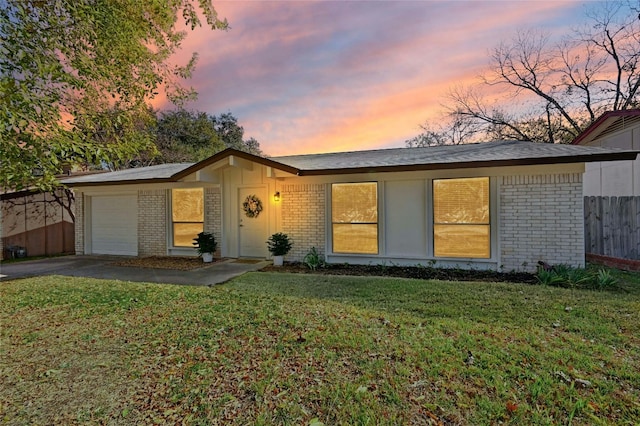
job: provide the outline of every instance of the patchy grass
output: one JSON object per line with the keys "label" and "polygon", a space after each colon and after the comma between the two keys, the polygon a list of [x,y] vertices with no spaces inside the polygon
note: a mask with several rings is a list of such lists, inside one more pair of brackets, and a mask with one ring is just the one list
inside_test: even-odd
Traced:
{"label": "patchy grass", "polygon": [[15,424],[157,423],[224,424],[483,424],[636,424],[640,416],[640,281],[635,274],[621,273],[624,292],[598,292],[515,284],[442,282],[387,278],[323,276],[253,272],[216,289],[155,285],[66,277],[43,277],[0,283],[0,421]]}

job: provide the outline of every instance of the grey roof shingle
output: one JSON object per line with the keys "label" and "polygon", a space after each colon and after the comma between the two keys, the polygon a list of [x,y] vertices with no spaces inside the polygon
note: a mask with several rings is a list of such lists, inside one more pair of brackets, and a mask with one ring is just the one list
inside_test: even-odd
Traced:
{"label": "grey roof shingle", "polygon": [[452,145],[418,148],[399,148],[376,150],[288,156],[265,158],[230,149],[228,149],[198,163],[185,163],[167,164],[78,177],[66,179],[61,182],[73,186],[122,183],[176,181],[185,176],[231,155],[240,157],[294,174],[302,175],[339,174],[366,172],[381,172],[415,170],[431,170],[453,168],[496,167],[514,165],[528,165],[623,160],[634,160],[639,151],[628,151],[611,148],[558,144],[545,144],[516,141],[491,142],[459,145]]}
{"label": "grey roof shingle", "polygon": [[61,181],[65,184],[84,183],[101,183],[116,182],[136,180],[146,180],[169,179],[177,173],[194,164],[192,163],[170,163],[159,165],[144,167],[121,170],[107,173],[102,173],[68,178]]}
{"label": "grey roof shingle", "polygon": [[320,170],[387,167],[466,163],[478,162],[479,163],[503,161],[562,159],[579,156],[604,154],[614,152],[612,149],[596,147],[581,147],[563,144],[546,144],[517,141],[498,141],[458,145],[448,145],[417,148],[399,148],[365,151],[274,157],[273,160],[304,170]]}

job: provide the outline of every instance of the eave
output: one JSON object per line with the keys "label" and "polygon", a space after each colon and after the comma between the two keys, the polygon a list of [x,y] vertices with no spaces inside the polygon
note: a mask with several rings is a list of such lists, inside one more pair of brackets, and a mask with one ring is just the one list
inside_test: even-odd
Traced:
{"label": "eave", "polygon": [[438,170],[443,170],[476,168],[520,166],[560,164],[581,163],[585,162],[604,161],[634,160],[639,152],[632,151],[624,151],[615,153],[554,157],[501,160],[457,162],[453,163],[439,163],[393,166],[362,167],[331,169],[301,170],[298,176],[310,176],[342,174],[381,173]]}
{"label": "eave", "polygon": [[606,131],[609,126],[621,118],[623,119],[629,117],[636,117],[640,116],[640,109],[635,109],[629,110],[608,111],[603,114],[590,125],[570,143],[573,145],[583,145],[597,138],[601,134]]}

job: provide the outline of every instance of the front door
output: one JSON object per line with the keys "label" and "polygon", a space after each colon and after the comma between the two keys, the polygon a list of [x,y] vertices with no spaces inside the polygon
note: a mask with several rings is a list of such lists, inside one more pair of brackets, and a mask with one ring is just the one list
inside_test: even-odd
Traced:
{"label": "front door", "polygon": [[238,222],[239,230],[239,239],[240,257],[254,257],[265,258],[267,254],[268,225],[267,210],[269,203],[265,188],[252,187],[250,188],[239,188],[238,192],[239,214]]}

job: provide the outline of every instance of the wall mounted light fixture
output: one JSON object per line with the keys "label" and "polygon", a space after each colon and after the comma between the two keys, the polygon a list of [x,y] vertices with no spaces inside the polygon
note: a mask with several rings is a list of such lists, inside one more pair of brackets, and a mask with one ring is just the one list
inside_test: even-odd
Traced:
{"label": "wall mounted light fixture", "polygon": [[278,190],[276,193],[275,191],[274,197],[274,201],[279,202],[280,200],[280,193]]}

